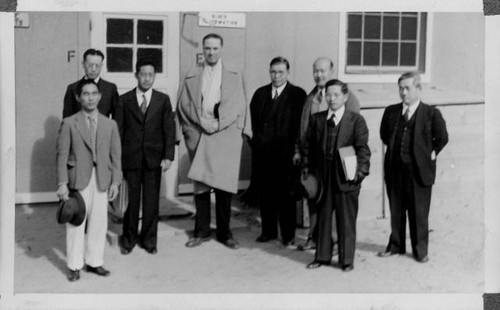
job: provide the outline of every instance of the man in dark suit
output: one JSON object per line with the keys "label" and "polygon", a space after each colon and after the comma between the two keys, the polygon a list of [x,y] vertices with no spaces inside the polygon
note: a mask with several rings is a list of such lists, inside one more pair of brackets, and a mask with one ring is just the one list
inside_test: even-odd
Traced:
{"label": "man in dark suit", "polygon": [[271,83],[256,90],[250,104],[253,134],[251,142],[252,152],[252,186],[257,187],[262,224],[262,232],[256,241],[261,243],[278,238],[278,223],[279,223],[282,241],[285,246],[294,244],[296,220],[295,215],[295,204],[296,198],[292,194],[294,180],[298,179],[293,172],[299,168],[293,163],[294,147],[299,131],[301,114],[306,95],[304,90],[288,82],[288,78],[290,66],[288,61],[282,57],[275,57],[270,64],[270,71]]}
{"label": "man in dark suit", "polygon": [[[356,221],[358,210],[358,199],[362,180],[368,175],[369,171],[371,153],[368,144],[368,129],[364,119],[361,115],[345,109],[345,103],[348,98],[348,85],[336,79],[326,82],[326,97],[329,107],[327,111],[320,112],[311,116],[304,151],[304,173],[314,173],[324,186],[324,192],[318,204],[318,239],[315,260],[306,266],[311,270],[331,263],[333,246],[332,237],[332,213],[335,209],[337,228],[339,264],[343,271],[351,271],[353,267],[356,239]],[[356,157],[356,170],[352,178],[348,178],[344,171],[342,160],[338,150],[344,147],[353,147]]]}
{"label": "man in dark suit", "polygon": [[118,187],[122,180],[121,161],[121,148],[118,128],[115,122],[98,113],[97,108],[101,95],[94,80],[81,80],[76,87],[76,98],[80,103],[82,108],[80,112],[64,119],[61,125],[57,143],[57,173],[58,189],[57,193],[60,199],[65,201],[69,199],[69,190],[78,191],[85,202],[86,214],[82,224],[78,226],[67,223],[66,228],[68,280],[72,282],[80,278],[80,270],[85,265],[87,271],[102,276],[107,276],[111,273],[103,267],[103,262],[107,224],[107,202],[116,198],[118,194]]}
{"label": "man in dark suit", "polygon": [[[121,129],[121,107],[116,85],[105,80],[100,77],[100,74],[104,58],[103,52],[93,49],[89,49],[84,53],[82,64],[85,72],[85,76],[81,80],[90,79],[94,80],[98,86],[101,94],[101,98],[97,107],[98,112],[108,117],[111,115]],[[76,87],[80,80],[69,85],[68,86],[64,97],[63,118],[73,115],[81,110],[81,104],[76,99]]]}
{"label": "man in dark suit", "polygon": [[[303,150],[306,138],[306,134],[309,122],[310,116],[316,113],[324,111],[328,109],[328,104],[325,97],[325,84],[333,78],[334,70],[334,65],[331,59],[324,57],[318,57],[313,64],[313,77],[316,85],[308,95],[305,102],[302,113],[299,138],[296,145],[294,159],[295,162],[300,162],[303,155]],[[305,244],[297,246],[299,250],[308,250],[316,248],[317,234],[316,224],[317,222],[317,209],[313,199],[307,200],[310,224],[308,238]],[[347,100],[345,104],[346,109],[360,114],[360,104],[356,96],[349,90]],[[332,231],[334,244],[337,242],[335,216],[335,212],[333,215]]]}
{"label": "man in dark suit", "polygon": [[[138,81],[137,87],[121,96],[123,107],[123,132],[122,136],[123,146],[122,158],[124,177],[128,184],[129,196],[128,207],[124,215],[123,232],[120,238],[121,254],[128,254],[138,242],[149,254],[157,254],[157,231],[159,212],[159,196],[162,171],[168,170],[174,158],[175,144],[175,130],[174,113],[168,96],[152,88],[155,78],[155,63],[148,60],[139,60],[136,65],[136,77]],[[142,222],[140,235],[138,231],[141,192],[142,190]]]}
{"label": "man in dark suit", "polygon": [[428,261],[428,219],[432,186],[435,180],[436,166],[436,158],[439,153],[448,142],[448,136],[445,122],[439,110],[422,102],[420,98],[421,88],[421,82],[419,74],[415,72],[406,72],[398,78],[399,93],[403,103],[388,106],[385,110],[382,120],[380,130],[381,139],[387,147],[384,165],[385,180],[389,199],[391,214],[391,233],[388,245],[385,252],[380,252],[379,256],[386,257],[396,254],[405,254],[406,212],[408,216],[413,255],[418,262],[424,263]]}

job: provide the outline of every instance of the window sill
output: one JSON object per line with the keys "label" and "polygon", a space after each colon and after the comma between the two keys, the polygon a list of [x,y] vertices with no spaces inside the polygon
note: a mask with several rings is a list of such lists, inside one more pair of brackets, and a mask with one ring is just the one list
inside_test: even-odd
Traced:
{"label": "window sill", "polygon": [[[401,102],[398,91],[397,85],[393,84],[354,84],[349,84],[350,90],[355,94],[359,101],[362,109],[371,109],[384,108],[389,105]],[[429,84],[424,84],[422,94],[422,101],[428,104],[435,105],[447,105],[484,104],[484,95],[465,91],[452,89]]]}

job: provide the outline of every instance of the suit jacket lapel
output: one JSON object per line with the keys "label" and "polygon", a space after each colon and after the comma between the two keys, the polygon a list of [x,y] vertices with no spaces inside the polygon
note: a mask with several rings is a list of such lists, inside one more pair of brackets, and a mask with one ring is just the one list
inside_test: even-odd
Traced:
{"label": "suit jacket lapel", "polygon": [[338,135],[336,143],[336,147],[338,150],[339,146],[344,146],[347,139],[348,141],[351,131],[352,133],[352,129],[353,125],[349,111],[345,110],[344,114],[339,124],[338,123],[339,128]]}
{"label": "suit jacket lapel", "polygon": [[237,88],[236,85],[237,81],[231,73],[225,68],[224,64],[222,64],[222,68],[221,97],[221,105],[225,104],[230,98],[230,96],[234,94],[234,90]]}
{"label": "suit jacket lapel", "polygon": [[106,129],[106,124],[104,119],[105,117],[100,114],[98,114],[97,130],[96,135],[96,157],[101,148],[101,144],[105,135]]}
{"label": "suit jacket lapel", "polygon": [[160,103],[157,96],[157,94],[153,89],[151,98],[146,115],[146,118],[144,123],[147,123],[157,111],[160,107]]}
{"label": "suit jacket lapel", "polygon": [[197,68],[196,66],[196,71],[191,73],[186,80],[186,83],[189,94],[191,94],[191,99],[192,99],[198,114],[199,116],[201,113],[201,103],[202,99],[201,86],[201,80],[202,76],[203,68],[202,66],[198,66]]}
{"label": "suit jacket lapel", "polygon": [[423,104],[421,101],[420,103],[416,110],[415,111],[415,126],[414,135],[415,137],[416,133],[420,133],[423,130],[422,127],[425,123],[425,118],[424,120],[425,114],[422,110],[424,109]]}
{"label": "suit jacket lapel", "polygon": [[75,119],[76,126],[82,137],[84,142],[89,149],[90,151],[91,149],[90,137],[89,133],[88,128],[85,118],[85,117],[82,111],[81,111],[76,114]]}

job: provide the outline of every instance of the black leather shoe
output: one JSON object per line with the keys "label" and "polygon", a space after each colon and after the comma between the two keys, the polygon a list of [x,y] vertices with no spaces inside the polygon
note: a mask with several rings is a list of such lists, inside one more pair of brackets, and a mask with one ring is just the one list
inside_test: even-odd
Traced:
{"label": "black leather shoe", "polygon": [[239,244],[235,239],[231,238],[226,240],[220,243],[224,244],[227,247],[234,250],[239,248]]}
{"label": "black leather shoe", "polygon": [[342,266],[342,271],[347,272],[352,271],[354,269],[354,265],[352,264],[346,264]]}
{"label": "black leather shoe", "polygon": [[287,241],[283,241],[283,246],[285,247],[294,246],[295,244],[294,240],[289,240]]}
{"label": "black leather shoe", "polygon": [[206,242],[210,240],[212,238],[208,237],[206,238],[202,238],[194,237],[196,238],[191,238],[185,245],[186,247],[191,248],[196,247],[200,245],[204,242]]}
{"label": "black leather shoe", "polygon": [[385,251],[383,252],[379,252],[377,255],[377,256],[382,257],[387,257],[395,255],[399,254],[398,253],[394,253],[389,251]]}
{"label": "black leather shoe", "polygon": [[417,261],[421,263],[425,263],[429,261],[429,257],[427,256],[424,257],[420,259],[417,259]]}
{"label": "black leather shoe", "polygon": [[89,272],[96,274],[100,276],[104,276],[105,277],[110,275],[110,272],[102,267],[103,266],[93,267],[86,265],[86,271]]}
{"label": "black leather shoe", "polygon": [[70,268],[69,273],[67,276],[68,281],[73,282],[74,282],[80,279],[80,274],[79,270],[71,270]]}
{"label": "black leather shoe", "polygon": [[127,255],[132,252],[132,249],[134,248],[126,248],[123,244],[123,240],[121,236],[120,236],[118,240],[119,248],[120,246],[120,251],[122,255]]}
{"label": "black leather shoe", "polygon": [[145,251],[148,253],[153,255],[157,253],[157,247],[153,247],[151,248],[145,248]]}
{"label": "black leather shoe", "polygon": [[314,261],[310,263],[305,267],[308,269],[316,269],[322,266],[326,266],[330,265],[330,262],[322,262],[318,261]]}
{"label": "black leather shoe", "polygon": [[301,251],[312,250],[316,249],[316,245],[312,239],[308,239],[305,244],[297,246],[297,250]]}
{"label": "black leather shoe", "polygon": [[262,243],[267,242],[271,240],[275,239],[277,238],[273,238],[263,235],[259,236],[256,240],[256,242]]}

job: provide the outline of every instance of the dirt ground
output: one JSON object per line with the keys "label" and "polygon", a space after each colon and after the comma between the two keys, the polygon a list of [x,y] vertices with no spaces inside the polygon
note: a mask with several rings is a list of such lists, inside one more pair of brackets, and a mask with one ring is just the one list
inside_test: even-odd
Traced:
{"label": "dirt ground", "polygon": [[[357,245],[354,270],[346,273],[335,267],[323,267],[311,271],[304,267],[315,258],[313,252],[300,252],[293,247],[285,248],[277,241],[263,244],[253,241],[260,234],[259,215],[257,210],[234,203],[231,224],[235,238],[239,240],[241,247],[238,251],[228,249],[214,239],[196,248],[191,249],[184,246],[194,227],[193,216],[177,218],[176,214],[193,211],[192,196],[182,197],[177,201],[162,201],[161,220],[159,226],[158,255],[151,255],[137,247],[127,256],[121,255],[117,243],[117,237],[121,232],[121,225],[110,220],[104,266],[111,271],[111,276],[105,279],[82,271],[80,281],[69,283],[66,278],[64,226],[57,225],[55,219],[56,206],[52,204],[38,205],[21,205],[16,207],[15,293],[121,293],[162,294],[179,293],[439,293],[481,294],[484,290],[484,253],[483,249],[484,231],[482,204],[482,184],[469,184],[436,186],[430,218],[429,262],[424,264],[418,263],[409,255],[380,258],[375,254],[384,249],[389,235],[389,219],[362,219],[357,222]],[[297,229],[297,244],[304,242],[308,229]],[[465,197],[452,193],[466,189],[470,194]],[[410,252],[409,239],[406,246]]]}

